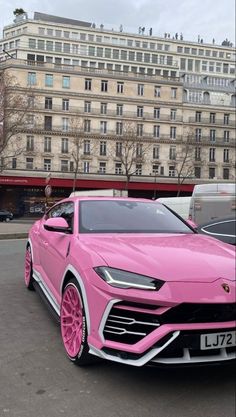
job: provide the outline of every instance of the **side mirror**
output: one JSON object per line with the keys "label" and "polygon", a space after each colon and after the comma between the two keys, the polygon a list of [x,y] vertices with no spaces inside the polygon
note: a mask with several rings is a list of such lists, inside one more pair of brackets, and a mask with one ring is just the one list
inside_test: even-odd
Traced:
{"label": "side mirror", "polygon": [[198,227],[196,223],[189,219],[186,220],[186,221],[190,227],[191,227],[195,230],[197,230],[197,226]]}
{"label": "side mirror", "polygon": [[53,218],[47,219],[44,225],[44,228],[48,231],[66,233],[71,233],[71,229],[65,219],[61,217],[57,217]]}

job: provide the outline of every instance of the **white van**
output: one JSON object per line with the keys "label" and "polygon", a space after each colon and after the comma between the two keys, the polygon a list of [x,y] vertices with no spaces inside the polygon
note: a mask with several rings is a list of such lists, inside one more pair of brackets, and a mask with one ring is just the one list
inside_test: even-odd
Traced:
{"label": "white van", "polygon": [[184,219],[187,220],[189,217],[189,212],[191,196],[189,197],[167,197],[159,198],[155,201],[157,201],[164,204],[168,207],[172,209],[174,211]]}
{"label": "white van", "polygon": [[192,196],[190,204],[189,218],[195,223],[199,225],[215,219],[235,215],[236,204],[235,197],[236,183],[214,183],[212,184],[203,184],[195,185]]}

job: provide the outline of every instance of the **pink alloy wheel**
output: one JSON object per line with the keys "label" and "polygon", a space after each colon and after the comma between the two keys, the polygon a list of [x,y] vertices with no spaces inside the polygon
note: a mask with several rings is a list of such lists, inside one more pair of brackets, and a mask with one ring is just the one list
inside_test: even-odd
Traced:
{"label": "pink alloy wheel", "polygon": [[31,275],[31,263],[32,265],[31,253],[30,248],[27,248],[25,256],[25,272],[24,276],[25,280],[25,283],[27,287],[30,285]]}
{"label": "pink alloy wheel", "polygon": [[69,356],[73,358],[77,356],[80,350],[82,344],[83,334],[83,316],[82,301],[78,290],[74,284],[69,284],[66,288],[62,298],[61,313],[61,332],[64,345],[67,352]]}

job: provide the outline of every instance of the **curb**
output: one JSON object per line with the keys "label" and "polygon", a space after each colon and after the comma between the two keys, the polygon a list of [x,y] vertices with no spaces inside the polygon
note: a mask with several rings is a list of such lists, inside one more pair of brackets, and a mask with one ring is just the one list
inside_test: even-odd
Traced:
{"label": "curb", "polygon": [[28,237],[28,233],[13,233],[11,234],[7,233],[4,233],[0,234],[0,240],[15,239],[26,239]]}

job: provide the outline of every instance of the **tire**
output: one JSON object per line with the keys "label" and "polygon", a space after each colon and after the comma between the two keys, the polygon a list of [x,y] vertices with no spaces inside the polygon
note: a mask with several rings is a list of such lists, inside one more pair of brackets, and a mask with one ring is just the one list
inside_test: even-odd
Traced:
{"label": "tire", "polygon": [[33,267],[31,249],[29,245],[28,245],[26,250],[25,257],[25,261],[24,276],[25,284],[28,289],[32,291],[33,289],[34,291],[33,281],[34,283],[33,274]]}
{"label": "tire", "polygon": [[5,220],[7,222],[11,221],[9,220],[11,219],[7,217]]}
{"label": "tire", "polygon": [[93,356],[89,354],[89,347],[87,341],[87,326],[83,300],[80,288],[76,279],[72,278],[67,284],[65,288],[62,296],[60,317],[61,333],[63,344],[68,357],[75,365],[82,366],[87,365],[94,361]]}

